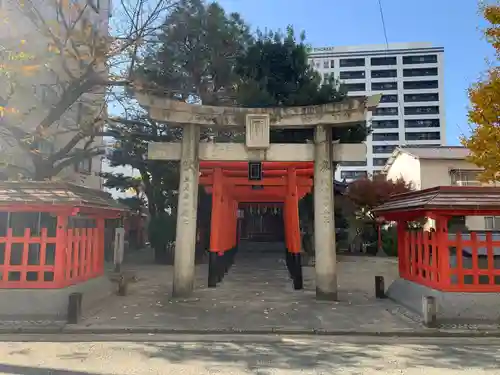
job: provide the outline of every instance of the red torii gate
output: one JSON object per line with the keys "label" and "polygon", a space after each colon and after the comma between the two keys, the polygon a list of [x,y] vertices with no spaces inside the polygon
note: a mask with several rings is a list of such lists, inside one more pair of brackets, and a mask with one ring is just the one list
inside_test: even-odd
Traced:
{"label": "red torii gate", "polygon": [[232,162],[200,161],[200,184],[204,185],[207,193],[212,194],[212,205],[209,254],[209,266],[208,287],[214,287],[220,282],[234,260],[234,255],[237,248],[238,239],[237,226],[239,203],[283,203],[284,209],[283,215],[285,231],[286,257],[286,264],[295,289],[303,289],[303,284],[301,258],[301,240],[298,204],[300,199],[310,192],[313,186],[314,162],[262,162],[262,179],[257,181],[248,179],[248,162]]}

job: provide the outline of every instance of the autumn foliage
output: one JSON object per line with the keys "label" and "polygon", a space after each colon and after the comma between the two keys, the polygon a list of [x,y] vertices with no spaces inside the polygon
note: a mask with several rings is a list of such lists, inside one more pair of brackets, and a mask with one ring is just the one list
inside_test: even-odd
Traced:
{"label": "autumn foliage", "polygon": [[[141,54],[155,38],[160,23],[177,0],[120,0],[110,8],[98,1],[52,0],[9,0],[0,7],[0,147],[0,180],[13,179],[51,180],[60,179],[83,183],[96,172],[91,165],[98,166],[105,150],[102,136],[107,136],[110,119],[107,110],[112,101],[114,108],[120,108],[129,100],[124,89],[145,89],[131,74],[134,66],[141,58]],[[108,17],[112,10],[113,20]]]}
{"label": "autumn foliage", "polygon": [[358,214],[365,218],[373,219],[374,218],[371,212],[374,208],[388,201],[392,195],[408,192],[412,190],[411,184],[407,183],[402,179],[394,181],[385,179],[385,176],[379,175],[380,176],[375,176],[371,179],[366,178],[353,181],[348,187],[347,194],[354,205]]}
{"label": "autumn foliage", "polygon": [[500,180],[500,67],[497,65],[500,58],[500,5],[491,5],[483,8],[482,11],[484,17],[488,23],[488,27],[484,31],[485,39],[496,49],[495,59],[491,67],[480,82],[473,84],[469,90],[470,108],[468,115],[469,121],[473,127],[470,137],[462,139],[462,144],[470,150],[471,154],[469,160],[485,170],[480,176],[480,179],[486,182]]}

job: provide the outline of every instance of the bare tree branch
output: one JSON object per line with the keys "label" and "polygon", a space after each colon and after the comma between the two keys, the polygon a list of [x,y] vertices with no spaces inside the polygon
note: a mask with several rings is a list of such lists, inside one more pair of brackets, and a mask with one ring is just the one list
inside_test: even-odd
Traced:
{"label": "bare tree branch", "polygon": [[73,166],[82,160],[87,159],[91,159],[97,156],[104,155],[105,150],[101,149],[94,149],[90,150],[75,151],[71,154],[65,159],[57,162],[57,163],[53,168],[54,175],[58,174],[64,169],[68,167]]}
{"label": "bare tree branch", "polygon": [[[30,157],[20,159],[31,160],[34,168],[31,175],[40,178],[51,178],[80,159],[102,155],[104,151],[95,146],[97,138],[111,133],[102,130],[106,107],[105,96],[109,96],[108,100],[119,100],[120,95],[113,91],[137,85],[132,76],[136,62],[140,59],[140,52],[154,37],[169,10],[179,0],[120,0],[113,12],[116,23],[113,37],[92,31],[86,14],[91,11],[87,4],[69,9],[67,1],[54,0],[44,6],[43,12],[38,7],[39,2],[32,0],[12,0],[17,5],[16,24],[30,23],[38,34],[35,43],[28,36],[22,46],[23,50],[35,51],[33,62],[24,64],[17,61],[17,70],[4,67],[0,75],[0,104],[6,113],[25,101],[29,106],[20,109],[15,115],[2,116],[0,120],[0,132],[3,144],[10,145],[12,152],[23,153]],[[45,89],[39,85],[33,85],[27,77],[27,73],[52,76],[55,83]],[[47,142],[58,146],[52,153],[40,152],[40,145]],[[47,51],[40,53],[40,35],[48,41]],[[58,20],[49,15],[46,5],[52,6]],[[24,175],[31,170],[30,166],[20,165]],[[13,41],[12,48],[19,48],[18,41]],[[62,136],[70,138],[59,145]],[[77,113],[83,114],[84,118],[77,118]],[[96,92],[97,96],[84,94]]]}

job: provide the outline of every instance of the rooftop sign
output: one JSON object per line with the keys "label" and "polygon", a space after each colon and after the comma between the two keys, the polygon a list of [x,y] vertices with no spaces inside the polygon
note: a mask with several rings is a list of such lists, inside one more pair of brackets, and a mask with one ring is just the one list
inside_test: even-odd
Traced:
{"label": "rooftop sign", "polygon": [[334,51],[336,47],[320,47],[318,48],[313,48],[312,51],[315,52],[330,51]]}

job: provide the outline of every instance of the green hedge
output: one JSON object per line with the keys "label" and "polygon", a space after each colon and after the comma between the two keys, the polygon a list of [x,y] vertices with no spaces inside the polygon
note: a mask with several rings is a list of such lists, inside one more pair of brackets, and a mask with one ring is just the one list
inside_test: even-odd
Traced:
{"label": "green hedge", "polygon": [[152,218],[149,224],[149,236],[151,244],[155,252],[155,262],[161,264],[173,264],[173,260],[174,254],[172,245],[175,240],[176,228],[176,216],[166,214]]}
{"label": "green hedge", "polygon": [[382,236],[382,248],[386,255],[390,256],[397,257],[397,230],[395,226],[393,226],[386,229],[382,229],[381,238]]}

